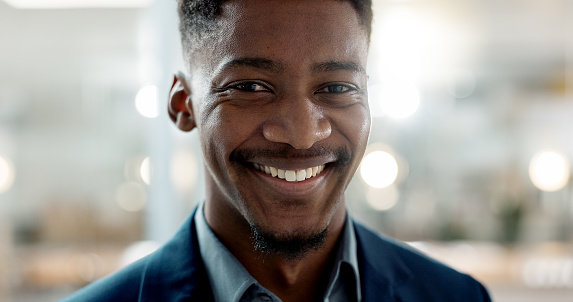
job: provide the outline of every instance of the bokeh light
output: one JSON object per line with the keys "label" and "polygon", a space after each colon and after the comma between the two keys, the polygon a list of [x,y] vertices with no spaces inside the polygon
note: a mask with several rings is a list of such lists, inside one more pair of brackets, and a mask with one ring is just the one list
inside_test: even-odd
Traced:
{"label": "bokeh light", "polygon": [[145,156],[139,155],[134,155],[126,160],[124,166],[124,174],[125,180],[130,181],[139,182],[143,182],[143,179],[141,177],[141,165],[143,161],[145,158]]}
{"label": "bokeh light", "polygon": [[147,199],[147,195],[144,187],[138,183],[132,182],[126,182],[119,186],[116,192],[116,200],[119,206],[124,210],[130,212],[136,212],[140,211],[145,207]]}
{"label": "bokeh light", "polygon": [[140,176],[142,180],[145,184],[150,185],[151,181],[152,168],[150,158],[146,156],[141,163],[139,170]]}
{"label": "bokeh light", "polygon": [[556,191],[561,189],[568,183],[570,174],[570,165],[568,159],[560,153],[554,151],[544,150],[546,151],[541,151],[534,155],[529,166],[529,174],[532,182],[539,190],[550,192]]}
{"label": "bokeh light", "polygon": [[394,207],[397,203],[400,196],[400,193],[395,185],[391,185],[383,188],[379,188],[369,187],[366,192],[366,200],[369,206],[374,209],[380,211],[386,211]]}
{"label": "bokeh light", "polygon": [[6,192],[9,188],[10,189],[13,184],[15,176],[15,172],[13,164],[7,159],[1,156],[0,157],[0,193]]}
{"label": "bokeh light", "polygon": [[194,186],[197,180],[198,174],[198,166],[197,161],[194,155],[190,151],[184,150],[178,150],[174,155],[171,162],[170,173],[171,178],[175,187],[178,191],[182,193],[189,192]]}
{"label": "bokeh light", "polygon": [[471,32],[467,27],[459,27],[454,24],[460,12],[455,10],[441,11],[421,9],[418,5],[402,1],[390,4],[385,1],[374,1],[374,8],[377,18],[373,25],[373,30],[370,57],[372,65],[371,69],[371,77],[384,81],[393,80],[407,81],[417,83],[416,87],[425,87],[425,85],[439,85],[445,78],[449,70],[461,59],[471,53],[465,46]]}
{"label": "bokeh light", "polygon": [[141,88],[137,94],[135,100],[135,105],[138,112],[145,117],[150,118],[156,118],[159,114],[158,110],[157,89],[156,85],[148,85]]}
{"label": "bokeh light", "polygon": [[96,254],[92,253],[86,253],[88,254],[79,255],[77,258],[73,259],[72,265],[75,272],[81,279],[87,282],[91,282],[102,277],[105,271],[105,266],[104,262],[101,257]]}
{"label": "bokeh light", "polygon": [[408,117],[415,113],[419,106],[420,102],[420,94],[417,88],[413,83],[403,82],[392,82],[384,84],[378,92],[377,90],[378,95],[374,96],[376,101],[383,112],[391,118],[400,119]]}
{"label": "bokeh light", "polygon": [[398,175],[398,165],[396,159],[390,154],[384,151],[374,151],[367,154],[362,161],[360,168],[360,174],[363,180],[370,186],[376,188],[383,188],[393,184]]}

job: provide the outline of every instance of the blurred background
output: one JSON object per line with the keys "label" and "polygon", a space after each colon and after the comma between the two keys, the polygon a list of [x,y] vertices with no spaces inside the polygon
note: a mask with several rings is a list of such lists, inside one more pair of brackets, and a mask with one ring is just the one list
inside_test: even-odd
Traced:
{"label": "blurred background", "polygon": [[[353,216],[377,231],[396,237],[485,283],[496,301],[573,301],[573,187],[570,177],[573,141],[573,2],[566,0],[417,0],[389,1],[375,0],[375,19],[369,65],[369,91],[373,122],[370,143],[363,163],[347,191],[348,206]],[[154,250],[171,236],[197,203],[204,199],[201,162],[196,133],[179,133],[166,116],[165,103],[174,72],[182,68],[175,0],[1,0],[0,5],[0,301],[54,301]]]}

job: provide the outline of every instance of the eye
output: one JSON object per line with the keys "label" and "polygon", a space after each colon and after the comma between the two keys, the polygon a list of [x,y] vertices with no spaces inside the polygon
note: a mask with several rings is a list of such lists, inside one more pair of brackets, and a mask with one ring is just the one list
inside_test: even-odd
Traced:
{"label": "eye", "polygon": [[270,91],[270,90],[261,84],[254,82],[244,82],[235,85],[230,88],[232,88],[244,91],[251,92]]}
{"label": "eye", "polygon": [[347,92],[356,89],[349,86],[350,85],[340,84],[332,84],[321,88],[316,92],[319,93],[328,93],[339,94]]}
{"label": "eye", "polygon": [[329,106],[334,107],[342,108],[358,103],[365,101],[365,91],[361,89],[357,86],[348,82],[328,82],[323,84],[316,89],[314,93],[314,97],[319,101]]}

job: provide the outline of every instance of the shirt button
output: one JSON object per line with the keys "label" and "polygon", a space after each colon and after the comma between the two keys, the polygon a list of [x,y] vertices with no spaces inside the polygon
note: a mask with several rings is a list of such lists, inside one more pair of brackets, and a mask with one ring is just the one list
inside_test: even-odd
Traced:
{"label": "shirt button", "polygon": [[261,301],[266,301],[264,302],[271,301],[272,299],[268,294],[264,293],[259,293],[257,296],[257,298]]}

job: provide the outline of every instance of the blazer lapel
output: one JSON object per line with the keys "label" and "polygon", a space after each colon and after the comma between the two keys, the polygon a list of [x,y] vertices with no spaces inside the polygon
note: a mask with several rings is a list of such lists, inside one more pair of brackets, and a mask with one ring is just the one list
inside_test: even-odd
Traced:
{"label": "blazer lapel", "polygon": [[[194,211],[175,236],[164,246],[149,257],[142,281],[139,301],[143,302],[162,301],[214,301],[212,292],[199,250],[194,221]],[[411,272],[407,267],[391,245],[373,232],[355,222],[354,225],[357,237],[362,296],[364,302],[395,301],[395,288],[411,279]]]}
{"label": "blazer lapel", "polygon": [[362,296],[364,302],[396,301],[396,295],[395,288],[411,279],[412,276],[410,271],[391,245],[382,239],[372,231],[355,222],[354,224],[357,237],[358,247],[358,256],[360,272]]}
{"label": "blazer lapel", "polygon": [[141,286],[140,301],[213,301],[212,292],[199,250],[194,221],[195,210],[186,221],[175,236],[163,247],[154,253],[150,258],[144,274]]}

